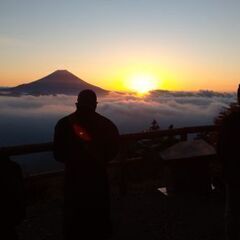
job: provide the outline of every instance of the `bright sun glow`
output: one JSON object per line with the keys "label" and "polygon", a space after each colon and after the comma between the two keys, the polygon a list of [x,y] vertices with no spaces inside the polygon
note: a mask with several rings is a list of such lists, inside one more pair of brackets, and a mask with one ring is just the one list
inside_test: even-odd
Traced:
{"label": "bright sun glow", "polygon": [[129,78],[128,85],[129,89],[135,91],[140,94],[144,94],[147,93],[152,90],[157,89],[157,82],[155,78],[151,76],[145,75],[136,75]]}

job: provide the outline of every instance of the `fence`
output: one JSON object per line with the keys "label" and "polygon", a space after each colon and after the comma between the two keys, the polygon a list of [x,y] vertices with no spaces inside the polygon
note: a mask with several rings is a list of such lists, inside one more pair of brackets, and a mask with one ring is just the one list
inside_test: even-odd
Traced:
{"label": "fence", "polygon": [[[181,141],[186,141],[189,134],[214,132],[218,130],[217,126],[210,125],[206,126],[202,126],[179,128],[146,132],[139,133],[125,134],[121,135],[121,150],[117,159],[118,160],[109,163],[109,166],[120,166],[120,192],[124,195],[126,192],[126,184],[124,176],[124,171],[125,167],[128,163],[126,151],[127,146],[131,143],[143,139],[155,139],[167,136],[180,136]],[[47,143],[34,144],[4,147],[0,147],[0,155],[14,156],[19,155],[23,155],[35,153],[45,152],[49,152],[53,150],[53,145],[52,141]],[[43,173],[36,175],[31,175],[27,178],[38,178],[57,175],[62,174],[62,171],[56,171],[54,172],[49,172]],[[138,159],[133,160],[137,161]]]}

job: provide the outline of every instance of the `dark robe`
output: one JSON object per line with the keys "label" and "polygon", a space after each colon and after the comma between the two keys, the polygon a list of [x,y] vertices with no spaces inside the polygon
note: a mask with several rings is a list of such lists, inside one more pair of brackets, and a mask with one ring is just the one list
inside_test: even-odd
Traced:
{"label": "dark robe", "polygon": [[108,119],[93,111],[83,110],[79,110],[72,114],[59,120],[55,128],[54,143],[54,153],[56,160],[65,163],[65,193],[64,216],[64,223],[65,239],[79,239],[85,235],[84,239],[94,239],[93,236],[98,236],[98,239],[107,239],[111,232],[110,209],[110,201],[108,179],[106,169],[106,164],[115,157],[118,152],[119,142],[119,134],[115,125]]}

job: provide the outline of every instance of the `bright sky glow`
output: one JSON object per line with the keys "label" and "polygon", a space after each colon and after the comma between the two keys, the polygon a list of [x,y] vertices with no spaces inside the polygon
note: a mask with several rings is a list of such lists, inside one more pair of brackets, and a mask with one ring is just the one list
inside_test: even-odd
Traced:
{"label": "bright sky glow", "polygon": [[161,79],[161,83],[156,82],[158,87],[171,90],[194,90],[205,89],[221,91],[235,91],[240,81],[240,0],[234,0],[120,0],[40,0],[0,0],[0,86],[12,86],[36,80],[58,69],[66,69],[89,83],[111,90],[129,90],[131,83],[126,85],[126,81],[133,73],[139,75],[143,72],[150,73],[156,80]]}
{"label": "bright sky glow", "polygon": [[142,75],[141,74],[133,76],[127,81],[128,85],[128,88],[134,91],[135,91],[140,94],[144,94],[147,93],[152,90],[157,89],[158,87],[156,79],[154,79],[154,77],[146,75]]}

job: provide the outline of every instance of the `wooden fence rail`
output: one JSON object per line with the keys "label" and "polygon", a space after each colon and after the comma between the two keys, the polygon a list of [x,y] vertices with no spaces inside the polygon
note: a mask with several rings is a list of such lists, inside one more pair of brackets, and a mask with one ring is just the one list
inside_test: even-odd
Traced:
{"label": "wooden fence rail", "polygon": [[[133,161],[129,159],[128,161],[126,152],[128,144],[143,139],[154,139],[163,137],[168,136],[180,136],[180,139],[183,141],[187,140],[188,134],[205,133],[213,132],[218,130],[217,126],[210,125],[206,126],[189,127],[172,129],[163,130],[148,132],[125,134],[121,135],[121,149],[120,153],[117,158],[117,160],[109,163],[109,167],[113,167],[115,166],[119,167],[120,178],[119,185],[120,194],[124,196],[127,191],[127,185],[125,177],[125,170],[128,163]],[[23,155],[44,152],[49,152],[53,150],[53,142],[46,142],[48,143],[35,144],[23,145],[4,147],[0,147],[0,156],[10,156]],[[55,177],[63,174],[63,170],[54,171],[46,172],[35,174],[27,175],[25,179],[31,179],[31,181],[48,177]],[[134,161],[138,161],[138,157]]]}
{"label": "wooden fence rail", "polygon": [[[179,128],[163,130],[148,132],[137,133],[125,134],[121,135],[121,141],[124,145],[130,143],[128,142],[132,142],[143,139],[152,139],[167,136],[180,136],[182,140],[187,140],[188,133],[189,134],[209,132],[212,132],[217,130],[217,126],[209,125],[207,126],[187,127],[183,128]],[[33,144],[26,145],[22,145],[5,147],[0,147],[0,155],[9,155],[7,156],[22,155],[36,153],[52,151],[53,149],[53,145],[52,141],[47,143]]]}

